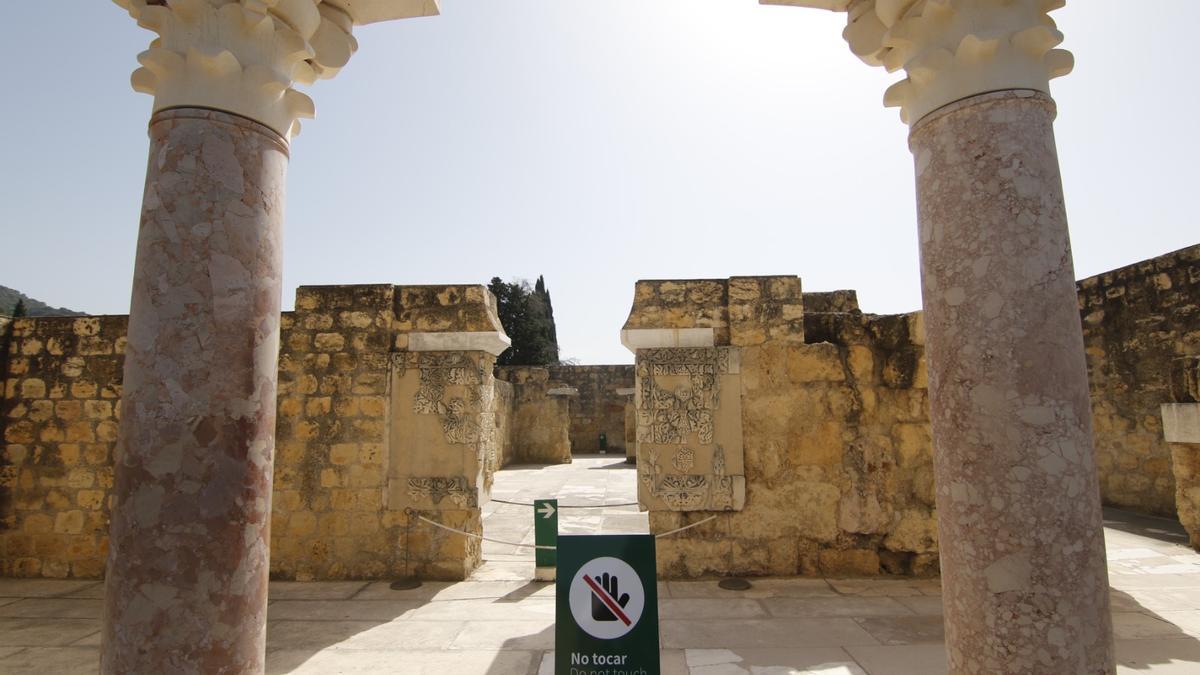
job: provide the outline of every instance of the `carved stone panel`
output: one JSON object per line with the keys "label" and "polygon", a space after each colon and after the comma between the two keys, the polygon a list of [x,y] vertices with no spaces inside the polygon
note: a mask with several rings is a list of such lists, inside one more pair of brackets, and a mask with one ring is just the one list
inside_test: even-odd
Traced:
{"label": "carved stone panel", "polygon": [[389,508],[409,506],[438,509],[476,508],[490,487],[497,462],[494,379],[492,373],[494,358],[483,352],[421,352],[403,351],[392,354],[392,447],[389,473],[391,485]]}
{"label": "carved stone panel", "polygon": [[652,510],[703,511],[739,510],[744,506],[745,494],[741,426],[739,349],[731,347],[642,349],[637,352],[635,404],[639,475],[639,498],[643,506]]}

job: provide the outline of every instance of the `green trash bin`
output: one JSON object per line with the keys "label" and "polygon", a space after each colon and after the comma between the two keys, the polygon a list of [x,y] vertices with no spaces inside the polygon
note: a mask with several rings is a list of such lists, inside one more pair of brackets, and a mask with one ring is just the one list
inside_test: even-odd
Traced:
{"label": "green trash bin", "polygon": [[599,435],[599,446],[600,452],[606,454],[607,452],[607,437],[605,432],[601,432]]}

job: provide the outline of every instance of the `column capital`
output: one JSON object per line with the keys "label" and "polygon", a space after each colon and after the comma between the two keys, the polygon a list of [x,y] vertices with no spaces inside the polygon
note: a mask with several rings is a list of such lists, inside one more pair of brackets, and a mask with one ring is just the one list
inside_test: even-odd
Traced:
{"label": "column capital", "polygon": [[154,96],[154,111],[183,106],[207,107],[238,114],[265,124],[287,138],[299,132],[299,119],[314,117],[313,100],[293,87],[333,77],[359,47],[352,33],[353,25],[388,19],[437,14],[437,4],[432,0],[378,0],[354,3],[341,0],[113,0],[141,25],[159,35],[138,58],[140,66],[131,77],[134,90]]}
{"label": "column capital", "polygon": [[848,24],[843,34],[853,53],[869,65],[882,66],[891,73],[904,68],[908,77],[890,87],[884,95],[885,106],[901,108],[901,119],[911,125],[933,110],[951,102],[990,91],[1030,89],[1049,93],[1049,80],[1070,73],[1075,62],[1069,51],[1055,48],[1064,40],[1048,13],[1065,5],[1065,0],[759,0],[763,4],[795,5],[847,12]]}

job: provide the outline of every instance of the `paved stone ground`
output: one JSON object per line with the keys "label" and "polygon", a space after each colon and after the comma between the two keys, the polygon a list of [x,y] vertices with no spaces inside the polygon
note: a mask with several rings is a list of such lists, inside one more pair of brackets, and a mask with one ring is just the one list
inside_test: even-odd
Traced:
{"label": "paved stone ground", "polygon": [[[489,560],[469,582],[428,583],[413,591],[392,591],[385,582],[272,583],[268,635],[268,673],[374,673],[430,675],[538,675],[552,672],[554,584],[532,583],[532,549],[488,543],[483,548]],[[723,591],[712,581],[659,584],[664,674],[721,675],[804,673],[934,674],[945,671],[938,581],[772,579],[756,581],[748,592]],[[1106,522],[1117,651],[1123,673],[1200,673],[1200,557],[1183,544],[1184,537],[1177,523],[1111,511]],[[102,584],[97,582],[0,579],[0,673],[82,674],[97,672]],[[568,466],[506,468],[498,477],[493,496],[526,503],[535,497],[557,496],[563,504],[611,504],[633,500],[635,472],[619,458],[585,457]],[[563,531],[646,532],[646,519],[629,506],[565,512],[561,524]],[[508,541],[532,542],[532,507],[492,503],[485,510],[486,535]]]}

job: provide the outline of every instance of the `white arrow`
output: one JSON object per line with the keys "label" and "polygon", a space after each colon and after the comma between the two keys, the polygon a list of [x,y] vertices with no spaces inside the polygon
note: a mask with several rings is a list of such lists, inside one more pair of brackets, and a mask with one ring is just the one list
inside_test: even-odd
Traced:
{"label": "white arrow", "polygon": [[540,513],[544,519],[548,519],[553,516],[556,510],[554,506],[549,503],[545,503],[538,509],[538,513]]}

